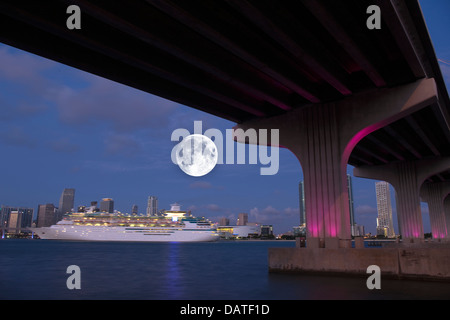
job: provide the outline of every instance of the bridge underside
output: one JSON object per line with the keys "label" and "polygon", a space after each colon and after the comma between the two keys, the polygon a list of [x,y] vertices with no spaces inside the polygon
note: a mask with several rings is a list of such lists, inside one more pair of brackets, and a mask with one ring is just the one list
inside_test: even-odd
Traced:
{"label": "bridge underside", "polygon": [[[114,1],[63,0],[47,1],[4,0],[0,4],[0,41],[7,44],[180,103],[232,121],[244,128],[263,123],[269,127],[280,119],[290,119],[294,114],[298,122],[289,122],[296,130],[288,130],[284,123],[277,123],[282,135],[295,136],[295,131],[332,123],[337,113],[341,120],[334,128],[348,134],[339,140],[341,151],[325,146],[326,137],[333,135],[331,131],[314,131],[307,141],[296,140],[288,146],[297,156],[308,176],[310,193],[308,230],[318,238],[349,239],[348,208],[345,203],[348,196],[344,183],[342,168],[348,164],[354,166],[360,176],[383,180],[385,176],[379,173],[402,168],[402,176],[388,177],[397,183],[395,187],[405,205],[419,202],[421,183],[440,183],[450,180],[450,166],[439,165],[439,170],[423,171],[424,163],[436,164],[450,156],[450,101],[418,1],[362,0],[331,1],[307,0],[285,3],[282,7],[275,1],[216,0],[195,2],[182,0]],[[377,108],[364,98],[370,97],[386,107],[383,97],[398,93],[417,102],[388,100],[395,107],[408,106],[408,113],[401,109],[393,116],[387,107],[384,118],[351,130],[341,125],[350,119],[364,119],[364,113],[376,113]],[[69,30],[66,26],[66,8],[73,3],[81,8],[81,30]],[[381,30],[369,30],[366,26],[367,8],[375,3],[382,9]],[[417,220],[417,208],[413,208],[414,214],[405,211],[405,221]],[[401,229],[414,238],[424,236],[410,230],[406,222]],[[311,202],[326,196],[328,205],[318,206]],[[315,157],[324,161],[320,170],[313,165]],[[329,233],[314,233],[318,225]],[[330,208],[336,211],[330,219]],[[335,189],[328,188],[331,180]]]}

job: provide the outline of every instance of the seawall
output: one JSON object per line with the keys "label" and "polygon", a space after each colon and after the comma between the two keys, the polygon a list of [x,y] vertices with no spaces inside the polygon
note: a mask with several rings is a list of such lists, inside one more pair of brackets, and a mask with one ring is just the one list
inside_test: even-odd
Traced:
{"label": "seawall", "polygon": [[450,281],[450,246],[396,246],[383,248],[269,248],[268,256],[269,272],[313,273],[320,274],[358,275],[367,277],[367,268],[371,265],[376,265],[380,267],[381,275],[389,278],[427,280]]}

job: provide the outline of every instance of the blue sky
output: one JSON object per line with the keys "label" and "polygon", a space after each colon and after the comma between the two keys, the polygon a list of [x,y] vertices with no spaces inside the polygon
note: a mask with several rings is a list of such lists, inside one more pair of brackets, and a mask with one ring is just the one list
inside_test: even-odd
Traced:
{"label": "blue sky", "polygon": [[[147,196],[152,195],[159,197],[159,208],[169,208],[171,203],[178,202],[186,209],[192,209],[194,215],[205,216],[216,222],[222,215],[234,222],[240,212],[249,213],[249,221],[273,225],[276,233],[288,231],[299,222],[298,182],[302,180],[301,166],[289,150],[280,149],[280,168],[278,174],[271,176],[260,176],[259,171],[261,165],[219,165],[208,175],[198,178],[188,176],[170,161],[170,155],[175,143],[170,140],[173,129],[184,128],[193,133],[194,120],[202,120],[204,130],[217,127],[225,134],[225,130],[233,127],[234,123],[204,113],[25,52],[0,44],[0,181],[0,204],[37,208],[38,204],[51,203],[57,205],[62,191],[65,187],[76,188],[75,205],[84,205],[110,196],[115,202],[115,208],[124,212],[130,212],[132,204],[137,204],[140,212],[145,212]],[[450,62],[449,23],[450,2],[446,0],[429,0],[421,2],[438,58]],[[365,225],[366,231],[374,233],[376,225],[375,181],[354,178],[354,195],[357,223]],[[440,63],[448,87],[450,81],[450,65]],[[429,232],[428,208],[424,206],[424,230]],[[395,213],[395,198],[392,192],[392,197]]]}

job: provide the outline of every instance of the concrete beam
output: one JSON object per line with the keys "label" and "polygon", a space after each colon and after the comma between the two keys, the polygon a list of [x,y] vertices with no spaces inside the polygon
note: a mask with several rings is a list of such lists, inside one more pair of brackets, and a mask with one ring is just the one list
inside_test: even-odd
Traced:
{"label": "concrete beam", "polygon": [[[308,66],[316,73],[333,87],[344,95],[351,95],[352,92],[347,85],[339,79],[346,78],[342,76],[343,71],[339,71],[333,63],[322,61],[318,61],[315,56],[313,56],[306,52],[302,46],[289,36],[276,25],[271,22],[269,18],[258,10],[255,6],[244,0],[227,0],[228,3],[237,8],[240,13],[243,14],[265,33],[294,56],[299,61]],[[381,85],[385,85],[384,81]],[[362,60],[363,56],[360,57]]]}
{"label": "concrete beam", "polygon": [[[279,141],[267,141],[267,145],[285,147],[292,151],[300,161],[303,171],[305,187],[306,221],[308,239],[316,238],[320,240],[309,243],[317,243],[320,247],[324,242],[326,247],[334,246],[347,247],[351,236],[349,216],[349,206],[346,171],[349,158],[353,149],[359,141],[372,132],[422,108],[428,106],[436,101],[437,97],[436,85],[433,79],[424,79],[408,85],[389,89],[381,89],[374,92],[353,96],[336,102],[310,105],[281,115],[268,118],[251,120],[235,126],[234,129],[243,129],[234,132],[234,139],[239,142],[246,143],[245,130],[250,129],[279,129]],[[339,242],[332,240],[338,238]]]}
{"label": "concrete beam", "polygon": [[308,89],[289,79],[278,71],[273,67],[264,62],[257,56],[243,49],[231,39],[229,39],[206,23],[200,20],[170,1],[148,0],[147,1],[150,5],[155,7],[181,23],[192,29],[199,34],[223,48],[230,51],[236,56],[250,64],[252,66],[276,80],[311,102],[319,102],[320,100],[315,94]]}
{"label": "concrete beam", "polygon": [[386,81],[379,73],[376,68],[348,34],[341,25],[335,18],[332,13],[328,10],[324,4],[319,1],[313,0],[304,0],[302,3],[322,24],[328,31],[328,32],[334,36],[335,40],[339,42],[346,51],[352,58],[355,61],[360,65],[362,69],[377,87],[381,87],[386,86]]}

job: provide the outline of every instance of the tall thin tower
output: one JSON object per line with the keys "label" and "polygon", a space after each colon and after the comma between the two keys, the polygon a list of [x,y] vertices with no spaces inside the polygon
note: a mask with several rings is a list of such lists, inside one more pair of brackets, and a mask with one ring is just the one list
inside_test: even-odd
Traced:
{"label": "tall thin tower", "polygon": [[304,181],[301,181],[299,184],[299,202],[300,220],[300,226],[304,225],[305,223],[306,217],[305,219],[306,214],[305,203]]}
{"label": "tall thin tower", "polygon": [[147,212],[147,216],[156,216],[158,211],[158,198],[155,196],[149,196],[148,199]]}
{"label": "tall thin tower", "polygon": [[378,209],[377,228],[377,235],[383,235],[390,238],[395,237],[394,226],[393,228],[392,208],[391,204],[389,184],[386,182],[382,181],[376,183],[377,211]]}
{"label": "tall thin tower", "polygon": [[352,235],[355,235],[355,230],[354,230],[356,223],[354,213],[354,206],[353,191],[352,178],[348,173],[347,175],[347,182],[349,201],[350,221],[351,228],[352,232]]}

